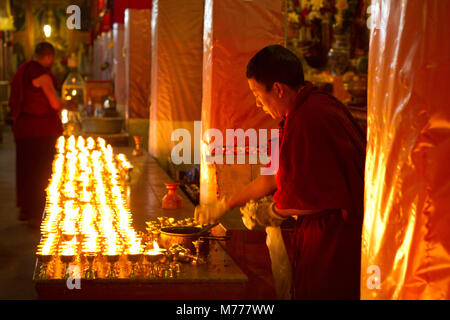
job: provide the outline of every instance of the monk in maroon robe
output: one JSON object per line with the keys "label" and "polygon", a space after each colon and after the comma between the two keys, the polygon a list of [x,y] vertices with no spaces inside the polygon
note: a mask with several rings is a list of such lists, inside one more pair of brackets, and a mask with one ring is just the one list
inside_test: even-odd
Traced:
{"label": "monk in maroon robe", "polygon": [[262,226],[280,226],[288,216],[295,217],[294,232],[284,240],[291,265],[292,274],[291,299],[359,299],[360,283],[361,234],[363,217],[364,175],[366,136],[345,106],[331,95],[304,81],[301,63],[293,53],[278,44],[263,49],[252,58],[247,67],[247,76],[250,88],[256,98],[256,105],[272,117],[281,119],[278,170],[275,175],[261,175],[242,190],[227,199],[221,199],[216,204],[202,205],[196,208],[196,218],[201,222],[212,222],[218,220],[227,211],[237,206],[242,206],[250,200],[258,199],[273,194],[273,203],[259,205],[252,219]]}
{"label": "monk in maroon robe", "polygon": [[43,42],[36,46],[34,59],[23,64],[19,67],[11,83],[11,93],[9,102],[14,120],[13,130],[16,147],[16,176],[17,204],[20,209],[19,219],[31,221],[35,225],[40,223],[45,203],[45,189],[50,179],[56,141],[63,131],[61,122],[57,111],[64,105],[56,93],[57,82],[50,69],[54,61],[55,52],[51,43]]}

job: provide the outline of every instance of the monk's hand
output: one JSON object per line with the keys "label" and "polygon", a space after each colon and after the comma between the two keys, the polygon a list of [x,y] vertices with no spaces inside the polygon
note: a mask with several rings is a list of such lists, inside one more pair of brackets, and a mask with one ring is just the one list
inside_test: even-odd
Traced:
{"label": "monk's hand", "polygon": [[278,214],[275,210],[275,203],[267,198],[264,198],[259,201],[250,200],[245,206],[240,209],[242,214],[242,219],[244,224],[247,228],[251,230],[255,228],[256,224],[266,227],[268,226],[279,227],[286,218]]}
{"label": "monk's hand", "polygon": [[195,220],[200,224],[212,224],[218,221],[226,212],[228,210],[225,198],[222,198],[218,201],[213,203],[205,204],[198,205],[195,209]]}

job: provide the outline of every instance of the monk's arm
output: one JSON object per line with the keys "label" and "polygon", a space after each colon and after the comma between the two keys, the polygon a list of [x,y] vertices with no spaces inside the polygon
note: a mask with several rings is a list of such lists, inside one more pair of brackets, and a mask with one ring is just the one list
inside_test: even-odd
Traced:
{"label": "monk's arm", "polygon": [[264,197],[269,195],[276,191],[276,175],[261,175],[242,189],[227,199],[227,209],[231,210],[236,207],[244,206],[249,200],[257,200]]}
{"label": "monk's arm", "polygon": [[[261,175],[245,187],[227,199],[227,210],[231,210],[236,207],[241,207],[245,205],[249,200],[257,200],[266,196],[273,194],[276,190],[276,175]],[[290,216],[310,214],[317,213],[321,210],[278,209],[275,205],[274,211],[278,214],[285,217]]]}
{"label": "monk's arm", "polygon": [[64,104],[59,98],[53,85],[53,83],[49,75],[45,74],[37,78],[35,82],[37,83],[39,87],[41,87],[50,103],[53,109],[58,110],[64,106]]}

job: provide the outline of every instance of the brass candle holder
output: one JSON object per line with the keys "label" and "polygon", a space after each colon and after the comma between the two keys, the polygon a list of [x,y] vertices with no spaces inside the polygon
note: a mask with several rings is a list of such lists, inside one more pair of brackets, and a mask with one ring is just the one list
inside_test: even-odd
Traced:
{"label": "brass candle holder", "polygon": [[[115,159],[112,145],[107,145],[105,140],[101,138],[94,139],[90,136],[85,142],[84,138],[71,136],[67,140],[63,137],[59,138],[57,148],[58,154],[52,165],[52,175],[47,192],[47,200],[44,219],[41,225],[42,237],[37,251],[38,267],[35,276],[41,279],[48,278],[50,271],[53,278],[68,278],[72,271],[68,268],[73,264],[82,264],[85,279],[93,279],[106,277],[113,278],[123,276],[122,265],[116,264],[124,252],[124,243],[133,244],[138,241],[140,245],[144,243],[142,235],[138,235],[132,226],[132,217],[129,211],[129,184],[133,167],[124,154]],[[128,252],[128,258],[131,263],[131,278],[140,273],[139,269],[143,248],[135,249]],[[136,148],[135,155],[146,154],[142,147],[143,137],[135,137]],[[47,269],[54,266],[55,271]],[[49,261],[56,261],[55,266]]]}
{"label": "brass candle holder", "polygon": [[122,169],[122,173],[121,175],[124,182],[129,184],[130,182],[131,184],[131,172],[133,168],[131,167],[129,168],[124,168]]}
{"label": "brass candle holder", "polygon": [[175,276],[179,276],[181,274],[182,270],[182,268],[181,263],[175,262],[173,266],[173,268],[175,271]]}
{"label": "brass candle holder", "polygon": [[47,255],[37,254],[37,258],[40,263],[40,265],[39,272],[37,277],[39,280],[43,280],[48,279],[47,271],[48,265],[52,258],[52,255]]}
{"label": "brass candle holder", "polygon": [[157,263],[155,267],[155,275],[160,278],[166,278],[168,277],[168,273],[167,269],[168,269],[167,265],[166,265],[162,263]]}
{"label": "brass candle holder", "polygon": [[75,255],[60,255],[60,259],[63,264],[64,262],[64,271],[63,278],[66,279],[70,276],[69,268],[69,264],[72,262],[73,262]]}
{"label": "brass candle holder", "polygon": [[157,266],[157,262],[161,260],[163,258],[164,254],[163,252],[159,251],[150,251],[145,254],[145,258],[146,260],[150,265],[149,270],[150,268],[148,277],[151,278],[153,278],[157,276],[158,274],[159,273],[155,272],[155,266]]}
{"label": "brass candle holder", "polygon": [[119,260],[120,256],[119,254],[115,254],[109,255],[110,254],[106,255],[106,259],[109,264],[110,268],[109,269],[108,276],[106,276],[110,279],[114,279],[117,278],[117,275],[115,271],[115,263]]}
{"label": "brass candle holder", "polygon": [[153,241],[157,241],[158,243],[161,232],[160,229],[155,229],[153,230],[152,231],[152,235]]}
{"label": "brass candle holder", "polygon": [[191,262],[191,261],[196,258],[189,252],[180,252],[176,255],[175,260],[176,262],[187,263]]}
{"label": "brass candle holder", "polygon": [[201,239],[196,241],[192,241],[193,245],[195,246],[196,252],[195,259],[192,260],[193,263],[195,260],[195,264],[205,264],[206,262],[206,261],[205,257],[202,256],[200,252],[200,247],[202,243]]}
{"label": "brass candle holder", "polygon": [[96,270],[94,270],[93,266],[93,262],[97,254],[93,252],[88,252],[90,253],[85,253],[85,257],[87,260],[89,265],[88,268],[85,273],[85,279],[89,280],[93,280],[97,278],[97,274]]}
{"label": "brass candle holder", "polygon": [[75,234],[70,234],[62,233],[62,239],[65,243],[66,242],[72,241],[75,236]]}
{"label": "brass candle holder", "polygon": [[129,254],[127,255],[128,261],[132,262],[131,263],[131,269],[129,277],[132,278],[136,278],[136,270],[135,272],[136,264],[141,259],[142,255],[143,254]]}

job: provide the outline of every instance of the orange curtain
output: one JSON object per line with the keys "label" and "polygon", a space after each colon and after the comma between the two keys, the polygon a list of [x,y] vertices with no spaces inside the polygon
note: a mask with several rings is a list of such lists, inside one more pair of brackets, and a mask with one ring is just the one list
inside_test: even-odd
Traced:
{"label": "orange curtain", "polygon": [[[226,129],[248,129],[277,128],[279,124],[256,108],[255,99],[250,91],[246,77],[246,65],[253,55],[267,45],[282,44],[284,31],[283,1],[277,0],[242,1],[238,0],[223,1],[219,0],[205,0],[205,8],[203,38],[203,67],[202,106],[201,115],[203,132],[205,136],[207,130],[213,128],[225,133]],[[200,203],[206,203],[212,201],[216,198],[216,171],[215,166],[205,163],[205,155],[208,149],[207,144],[212,141],[206,141],[203,136],[201,146]]]}
{"label": "orange curtain", "polygon": [[450,97],[450,29],[447,25],[450,20],[450,1],[432,0],[373,0],[371,8],[371,33],[369,57],[368,108],[368,141],[366,165],[365,209],[362,246],[361,299],[450,299],[450,109],[449,105]]}

